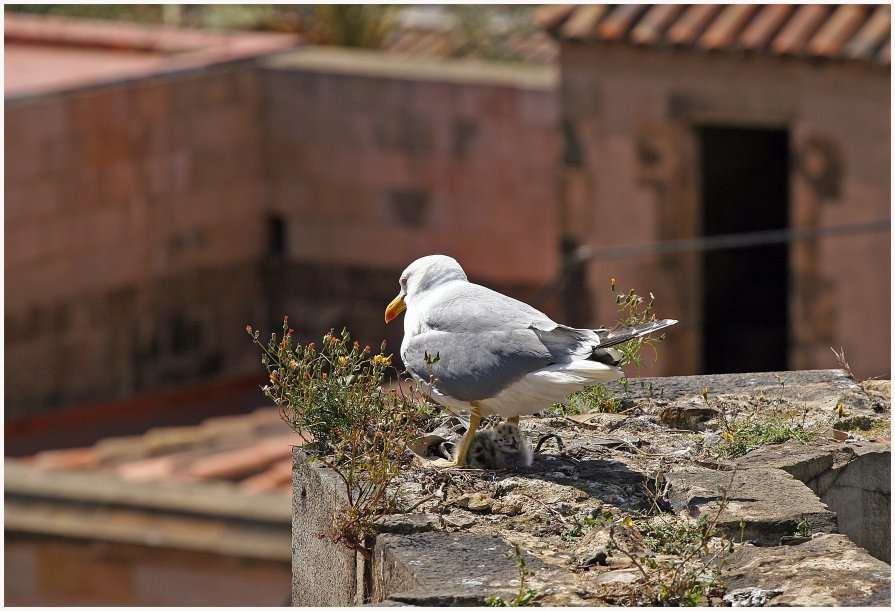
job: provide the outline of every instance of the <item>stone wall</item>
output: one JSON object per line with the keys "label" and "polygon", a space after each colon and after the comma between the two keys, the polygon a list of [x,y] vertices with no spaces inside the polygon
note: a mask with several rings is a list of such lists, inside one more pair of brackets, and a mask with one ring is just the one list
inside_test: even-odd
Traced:
{"label": "stone wall", "polygon": [[[791,226],[829,226],[890,218],[890,103],[888,71],[863,66],[661,52],[565,42],[561,58],[561,94],[564,153],[563,234],[585,244],[622,245],[697,237],[701,234],[699,156],[696,128],[704,125],[788,130],[791,167],[789,190]],[[851,366],[860,378],[889,374],[890,303],[889,232],[875,233],[794,243],[790,248],[790,369],[806,369],[835,366],[829,348],[844,346]],[[692,373],[701,370],[702,275],[698,253],[591,261],[587,274],[595,322],[613,319],[616,307],[606,295],[610,277],[616,277],[624,290],[632,286],[655,293],[661,315],[681,320],[663,347],[663,359],[649,375]],[[760,290],[743,299],[761,299]]]}
{"label": "stone wall", "polygon": [[[505,553],[518,545],[527,565],[527,586],[537,591],[539,606],[574,606],[609,604],[638,599],[632,589],[646,589],[641,572],[651,558],[662,564],[672,557],[643,546],[640,533],[626,531],[620,522],[627,511],[639,521],[646,514],[692,526],[703,520],[726,538],[719,578],[727,590],[712,595],[713,606],[752,596],[772,598],[771,606],[888,606],[891,596],[888,540],[890,440],[880,425],[888,424],[891,402],[888,382],[884,396],[868,392],[840,370],[647,378],[643,387],[632,383],[628,394],[615,382],[606,389],[631,403],[628,413],[586,413],[567,418],[523,418],[522,429],[531,441],[545,434],[564,438],[564,444],[537,452],[532,467],[506,470],[453,469],[437,473],[424,466],[406,466],[394,485],[396,499],[415,509],[381,519],[368,563],[332,537],[332,514],[345,490],[332,471],[311,463],[297,449],[293,455],[293,605],[354,604],[443,606],[481,605],[492,595],[511,601],[519,592],[519,568]],[[720,438],[720,417],[732,418],[735,409],[744,409],[758,421],[803,409],[802,422],[813,433],[807,442],[769,443],[731,460],[706,452]],[[851,434],[829,427],[836,404],[846,405],[863,424]],[[585,519],[605,511],[620,512],[613,527]],[[650,576],[670,585],[678,570]],[[688,553],[718,552],[715,540]],[[785,379],[787,395],[781,396],[779,379]],[[641,556],[639,570],[630,556]]]}

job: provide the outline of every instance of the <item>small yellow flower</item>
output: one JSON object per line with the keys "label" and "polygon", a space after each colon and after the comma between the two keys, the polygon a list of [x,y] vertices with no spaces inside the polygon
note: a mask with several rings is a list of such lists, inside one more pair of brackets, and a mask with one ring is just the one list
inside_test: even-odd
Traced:
{"label": "small yellow flower", "polygon": [[339,356],[338,359],[339,364],[345,364],[346,360],[347,359],[343,356]]}
{"label": "small yellow flower", "polygon": [[322,377],[323,379],[327,379],[328,378],[328,374],[324,372],[323,374],[322,372]]}
{"label": "small yellow flower", "polygon": [[275,372],[271,372],[269,376],[269,377],[272,382],[276,382],[277,380],[277,373]]}
{"label": "small yellow flower", "polygon": [[293,369],[297,367],[298,363],[295,359],[291,359],[289,362],[289,366]]}

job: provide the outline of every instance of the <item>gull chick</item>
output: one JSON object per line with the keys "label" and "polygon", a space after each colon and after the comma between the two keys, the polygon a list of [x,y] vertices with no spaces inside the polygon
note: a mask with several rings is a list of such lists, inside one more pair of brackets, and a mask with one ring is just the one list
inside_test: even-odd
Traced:
{"label": "gull chick", "polygon": [[611,347],[673,325],[677,320],[666,319],[618,329],[578,329],[556,323],[545,314],[522,302],[477,284],[471,283],[457,261],[445,255],[429,255],[412,262],[399,277],[400,292],[385,310],[385,322],[389,322],[406,310],[400,355],[407,369],[426,389],[434,400],[454,413],[470,413],[469,429],[459,443],[453,460],[432,461],[435,466],[465,465],[470,444],[483,417],[496,414],[517,426],[521,415],[533,414],[565,399],[572,393],[592,385],[610,381],[624,376],[618,365],[622,353]]}
{"label": "gull chick", "polygon": [[477,431],[472,440],[467,453],[468,465],[473,468],[486,469],[508,469],[531,466],[533,458],[531,448],[523,436],[519,427],[510,422],[503,422],[495,427]]}

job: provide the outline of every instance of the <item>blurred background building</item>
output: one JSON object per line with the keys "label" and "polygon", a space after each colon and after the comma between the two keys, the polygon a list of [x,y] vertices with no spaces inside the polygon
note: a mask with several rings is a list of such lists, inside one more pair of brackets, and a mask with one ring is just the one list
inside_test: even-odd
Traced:
{"label": "blurred background building", "polygon": [[[844,347],[853,370],[865,377],[889,372],[889,6],[711,6],[610,5],[522,7],[169,7],[118,8],[126,18],[219,28],[189,29],[120,21],[81,21],[6,11],[6,406],[8,451],[91,441],[102,434],[143,431],[150,423],[191,421],[259,401],[256,351],[242,331],[247,323],[268,331],[288,312],[305,340],[345,325],[365,343],[387,338],[396,346],[402,330],[380,322],[400,270],[416,256],[439,251],[458,257],[473,279],[534,302],[572,325],[612,324],[618,316],[608,283],[655,294],[660,315],[679,319],[650,375],[834,366],[830,347]],[[781,241],[718,251],[703,237],[773,231]],[[55,12],[109,15],[107,7],[59,7]],[[280,32],[225,32],[225,26],[260,27]]]}
{"label": "blurred background building", "polygon": [[[612,320],[612,304],[601,297],[609,276],[655,294],[662,314],[682,320],[663,345],[660,371],[679,374],[827,368],[835,365],[830,348],[842,346],[858,376],[890,375],[890,7],[886,5],[633,5],[545,6],[539,11],[540,23],[561,41],[560,78],[563,189],[558,204],[563,238],[590,256],[581,287],[595,305],[593,320]],[[719,237],[743,233],[739,241]]]}
{"label": "blurred background building", "polygon": [[[644,375],[837,367],[831,348],[843,347],[857,377],[890,376],[890,7],[886,5],[580,5],[510,6],[8,5],[5,9],[5,444],[8,457],[67,447],[73,452],[22,461],[22,469],[76,469],[91,477],[127,482],[134,473],[196,485],[195,460],[258,445],[255,432],[213,443],[197,424],[211,417],[251,412],[264,403],[259,356],[243,328],[277,331],[285,313],[304,342],[345,326],[363,343],[399,345],[403,329],[381,322],[401,270],[417,256],[440,251],[458,258],[471,279],[535,304],[563,322],[582,326],[611,325],[619,316],[609,283],[655,296],[658,315],[680,319]],[[102,450],[103,437],[145,449],[160,425],[179,425],[189,441],[127,457]],[[283,458],[274,452],[258,465],[220,476],[234,499],[254,491],[241,483],[266,472],[275,481]],[[41,552],[32,547],[18,557],[39,574]],[[120,604],[147,602],[131,589],[108,598]]]}

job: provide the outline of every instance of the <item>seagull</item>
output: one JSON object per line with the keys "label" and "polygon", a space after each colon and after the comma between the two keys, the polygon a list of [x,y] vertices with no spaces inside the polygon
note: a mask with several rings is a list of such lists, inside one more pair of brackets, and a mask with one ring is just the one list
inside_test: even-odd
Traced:
{"label": "seagull", "polygon": [[430,255],[418,259],[409,265],[400,276],[400,292],[385,309],[385,322],[389,323],[406,310],[400,355],[408,371],[437,402],[453,413],[463,412],[471,415],[468,430],[459,443],[453,459],[431,461],[434,467],[466,466],[469,446],[483,417],[497,415],[518,426],[519,416],[537,413],[555,403],[562,402],[572,393],[595,384],[611,381],[624,375],[618,364],[622,355],[614,346],[675,324],[677,320],[665,319],[618,329],[579,329],[559,324],[534,307],[483,286],[469,282],[463,269],[455,259],[444,255]]}

